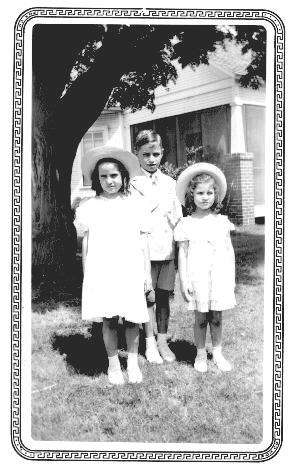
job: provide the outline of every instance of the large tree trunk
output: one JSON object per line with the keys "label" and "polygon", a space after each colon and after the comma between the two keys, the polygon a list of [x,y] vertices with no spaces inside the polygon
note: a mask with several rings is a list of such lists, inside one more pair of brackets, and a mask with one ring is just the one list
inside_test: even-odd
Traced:
{"label": "large tree trunk", "polygon": [[105,40],[106,45],[102,50],[97,64],[88,72],[70,87],[65,96],[61,98],[62,91],[73,62],[73,43],[78,44],[78,50],[82,42],[81,35],[85,38],[85,29],[79,26],[66,27],[37,25],[33,35],[33,105],[32,128],[32,237],[33,241],[32,262],[32,280],[34,287],[41,283],[70,277],[74,270],[76,255],[76,231],[73,225],[73,215],[70,204],[70,189],[72,166],[79,143],[84,134],[100,114],[114,86],[121,77],[123,63],[122,59],[110,62],[110,56],[116,57],[116,50],[119,50],[118,42]]}
{"label": "large tree trunk", "polygon": [[56,141],[44,128],[37,126],[34,128],[32,172],[32,241],[33,253],[32,264],[33,284],[38,283],[43,280],[51,280],[62,275],[68,276],[74,267],[76,248],[76,233],[73,223],[73,218],[70,206],[70,186],[72,162],[76,152],[69,143],[63,145],[64,149],[63,156],[64,156],[63,167],[58,167],[56,157],[60,151],[60,142]]}

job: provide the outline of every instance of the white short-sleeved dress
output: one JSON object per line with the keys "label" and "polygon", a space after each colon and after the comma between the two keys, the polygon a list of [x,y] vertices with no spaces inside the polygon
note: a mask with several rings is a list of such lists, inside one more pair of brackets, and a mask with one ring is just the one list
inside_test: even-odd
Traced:
{"label": "white short-sleeved dress", "polygon": [[137,323],[148,322],[149,318],[144,293],[144,260],[143,256],[141,234],[149,231],[149,223],[147,213],[142,200],[133,196],[121,195],[113,199],[98,196],[81,203],[76,212],[75,223],[88,232],[88,249],[85,264],[82,294],[82,319],[87,320],[102,321],[103,317],[109,318],[118,315],[131,322]]}
{"label": "white short-sleeved dress", "polygon": [[230,231],[235,229],[233,224],[228,220],[227,216],[211,213],[203,218],[198,218],[193,216],[189,216],[181,219],[175,230],[174,236],[176,241],[189,241],[188,248],[187,264],[188,280],[191,282],[193,290],[193,296],[188,305],[188,310],[198,310],[199,312],[218,311],[226,310],[234,307],[236,303],[234,291],[235,285],[235,258],[230,236]]}

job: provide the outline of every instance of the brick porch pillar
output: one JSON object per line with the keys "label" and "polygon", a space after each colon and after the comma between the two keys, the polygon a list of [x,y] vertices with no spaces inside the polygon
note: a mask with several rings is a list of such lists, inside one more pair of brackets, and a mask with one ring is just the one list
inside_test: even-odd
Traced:
{"label": "brick porch pillar", "polygon": [[222,169],[226,177],[228,186],[227,194],[225,202],[227,206],[227,211],[230,218],[234,223],[241,225],[255,224],[254,209],[254,186],[253,163],[253,153],[235,153],[231,155],[227,155],[223,158]]}

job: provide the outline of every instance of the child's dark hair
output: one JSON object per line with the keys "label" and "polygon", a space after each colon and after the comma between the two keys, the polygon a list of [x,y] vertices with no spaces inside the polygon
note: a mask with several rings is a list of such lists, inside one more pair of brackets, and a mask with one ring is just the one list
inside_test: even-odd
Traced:
{"label": "child's dark hair", "polygon": [[193,193],[198,184],[203,183],[212,182],[214,190],[215,195],[215,199],[213,204],[210,208],[210,210],[218,214],[222,207],[222,205],[219,200],[219,196],[215,179],[211,175],[204,173],[194,176],[189,183],[187,189],[185,196],[185,206],[187,214],[190,215],[196,210],[196,206],[194,200]]}
{"label": "child's dark hair", "polygon": [[147,130],[143,130],[138,133],[135,142],[134,146],[136,151],[137,151],[144,145],[149,143],[153,143],[155,142],[159,144],[162,149],[162,140],[159,134],[157,134],[154,130],[148,129]]}
{"label": "child's dark hair", "polygon": [[126,195],[129,193],[129,184],[130,180],[129,173],[123,164],[119,161],[115,159],[111,158],[103,158],[98,161],[95,166],[91,175],[91,182],[92,180],[91,188],[95,191],[97,195],[99,195],[104,192],[99,179],[99,166],[105,163],[113,163],[117,166],[122,178],[122,186],[118,191]]}

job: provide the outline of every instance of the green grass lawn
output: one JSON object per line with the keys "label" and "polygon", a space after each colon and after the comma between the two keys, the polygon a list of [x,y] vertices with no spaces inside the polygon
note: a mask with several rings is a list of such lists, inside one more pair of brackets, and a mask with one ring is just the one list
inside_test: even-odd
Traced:
{"label": "green grass lawn", "polygon": [[[233,310],[224,314],[224,349],[226,357],[233,363],[233,370],[228,373],[219,372],[212,363],[209,343],[209,371],[205,374],[198,374],[193,367],[195,352],[193,341],[193,317],[187,312],[180,294],[177,280],[175,294],[171,301],[170,344],[178,359],[173,364],[155,365],[150,364],[144,359],[143,336],[140,347],[140,364],[144,377],[143,384],[127,384],[120,387],[110,386],[106,374],[107,361],[103,345],[100,325],[80,321],[80,299],[64,292],[48,301],[36,297],[33,304],[32,323],[32,437],[37,440],[108,441],[231,443],[259,443],[262,438],[262,399],[263,300],[264,226],[237,229],[233,237],[233,243],[236,251],[237,283],[236,293],[238,306]],[[126,365],[123,335],[120,329],[121,358],[123,369]]]}

